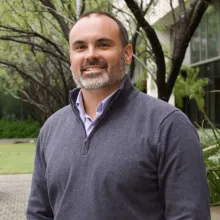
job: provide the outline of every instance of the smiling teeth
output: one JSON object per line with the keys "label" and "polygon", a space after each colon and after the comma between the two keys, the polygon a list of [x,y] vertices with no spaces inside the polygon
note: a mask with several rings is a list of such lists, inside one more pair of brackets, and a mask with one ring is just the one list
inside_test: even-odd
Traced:
{"label": "smiling teeth", "polygon": [[86,71],[96,70],[100,70],[102,68],[87,68]]}

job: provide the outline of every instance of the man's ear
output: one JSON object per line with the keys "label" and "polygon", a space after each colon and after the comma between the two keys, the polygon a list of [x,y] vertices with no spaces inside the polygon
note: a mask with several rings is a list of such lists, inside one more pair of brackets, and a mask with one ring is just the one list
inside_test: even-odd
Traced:
{"label": "man's ear", "polygon": [[132,60],[133,50],[133,48],[131,44],[129,44],[124,48],[125,62],[126,64],[130,64]]}

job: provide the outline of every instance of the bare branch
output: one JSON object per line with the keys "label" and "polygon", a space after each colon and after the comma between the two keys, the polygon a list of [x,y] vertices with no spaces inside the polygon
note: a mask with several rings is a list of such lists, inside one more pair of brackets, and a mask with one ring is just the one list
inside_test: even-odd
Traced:
{"label": "bare branch", "polygon": [[173,5],[173,0],[170,0],[170,4],[172,15],[174,22],[174,26],[177,22],[177,20],[175,15],[175,11]]}
{"label": "bare branch", "polygon": [[85,11],[86,5],[86,1],[84,0],[82,0],[82,5],[80,15],[82,15]]}
{"label": "bare branch", "polygon": [[154,76],[151,71],[152,70],[148,70],[150,69],[137,57],[134,53],[133,55],[138,62],[146,69],[149,74],[150,76],[151,74],[151,76],[155,83],[156,83],[156,80]]}
{"label": "bare branch", "polygon": [[150,0],[150,1],[147,5],[147,6],[143,12],[144,15],[146,15],[146,14],[154,3],[155,3],[155,0]]}
{"label": "bare branch", "polygon": [[30,104],[34,105],[43,112],[45,112],[45,108],[42,104],[38,103],[31,98],[28,94],[26,94],[28,93],[23,90],[19,89],[18,91],[22,93],[27,99],[27,100]]}
{"label": "bare branch", "polygon": [[[28,35],[25,36],[35,37],[37,37],[43,40],[47,43],[53,46],[61,55],[65,57],[65,54],[60,50],[59,46],[50,39],[36,32],[27,30],[23,30],[8,26],[5,26],[0,24],[0,32],[2,27],[3,29],[17,33],[26,34]],[[26,35],[20,35],[20,37],[22,37]],[[14,35],[13,37],[15,37]]]}
{"label": "bare branch", "polygon": [[[64,2],[65,4],[65,2],[61,0],[61,3],[64,10],[68,16],[68,19],[71,18],[72,18],[72,14],[70,13],[69,12],[65,6]],[[71,1],[68,3],[71,4]],[[71,20],[72,19],[70,19],[70,20]]]}
{"label": "bare branch", "polygon": [[[136,29],[131,41],[133,48],[133,54],[137,55],[136,54],[136,46],[138,38],[138,37],[140,34],[140,26],[141,25],[137,24]],[[130,65],[130,67],[129,74],[132,79],[134,74],[135,68],[135,60],[136,60],[134,56],[133,55],[132,61]],[[143,1],[141,1],[141,11],[143,11],[143,15],[144,17],[148,11],[150,7],[154,2],[154,0],[151,0],[145,9],[143,10]],[[144,39],[147,46],[148,45],[148,41],[146,39],[144,35]],[[130,25],[130,22],[129,23]]]}
{"label": "bare branch", "polygon": [[171,68],[169,72],[169,77],[167,83],[167,93],[168,97],[170,96],[180,69],[185,55],[186,50],[192,37],[202,18],[211,1],[212,0],[198,0],[194,8],[194,11],[191,11],[191,15],[190,20],[186,25],[187,26],[181,26],[179,27],[184,29],[180,30],[175,40],[176,42],[176,46],[178,43],[179,47],[175,49],[175,53],[172,55],[172,59]]}
{"label": "bare branch", "polygon": [[172,46],[172,54],[175,54],[176,44],[177,43],[175,39],[176,39],[177,31],[178,30],[177,27],[177,21],[175,13],[175,10],[173,6],[173,0],[170,0],[170,5],[173,19],[174,23],[173,32],[173,36],[172,36],[174,40]]}
{"label": "bare branch", "polygon": [[[48,68],[48,65],[45,65],[45,63],[42,64],[36,59],[35,60],[35,61],[40,69],[41,72],[43,76],[44,76],[43,81],[45,85],[46,86],[50,87],[50,84],[49,86],[51,79],[50,81],[51,77],[55,82],[57,79],[55,75],[54,77],[54,68],[51,72],[51,68]],[[61,89],[54,90],[53,88],[53,92],[54,98],[58,103],[63,103],[63,96],[61,92]],[[32,52],[34,57],[36,58],[36,55],[36,54],[33,50]],[[53,64],[56,68],[57,66],[55,62],[54,61]],[[60,69],[58,69],[58,73],[60,73]],[[52,61],[52,59],[49,60]],[[61,62],[59,61],[58,61],[59,63]],[[37,72],[39,72],[38,70]],[[56,61],[57,63],[57,60]]]}
{"label": "bare branch", "polygon": [[191,41],[190,40],[195,31],[197,26],[198,26],[201,21],[202,17],[209,5],[211,1],[212,0],[198,0],[196,4],[193,11],[191,13],[191,18],[189,24],[187,26],[186,34],[187,40]]}
{"label": "bare branch", "polygon": [[[127,15],[128,16],[132,19],[135,24],[136,22],[136,21],[132,15],[126,12],[119,8],[118,8],[114,5],[110,3],[110,4],[112,7],[113,8],[117,10],[117,11],[122,13],[123,15]],[[131,23],[130,21],[129,24]],[[126,18],[126,17],[125,16],[125,18]]]}
{"label": "bare branch", "polygon": [[[132,38],[132,41],[131,41],[133,49],[133,54],[136,55],[136,45],[137,41],[140,28],[139,24],[138,26],[137,24],[136,30]],[[132,80],[134,74],[135,66],[135,58],[133,55],[132,61],[130,65],[130,69],[129,74]]]}
{"label": "bare branch", "polygon": [[143,11],[143,0],[141,0],[140,7],[141,11]]}
{"label": "bare branch", "polygon": [[71,14],[70,18],[72,19],[70,20],[76,21],[77,20],[76,16],[76,12],[75,11],[72,7],[72,2],[74,1],[68,1],[67,4],[68,4],[67,7],[69,11],[70,15]]}
{"label": "bare branch", "polygon": [[10,95],[16,99],[21,100],[23,102],[24,102],[34,105],[40,110],[43,112],[45,112],[45,110],[44,106],[39,103],[36,102],[32,99],[31,98],[26,92],[20,89],[18,89],[19,91],[25,95],[27,99],[22,98],[18,96],[10,90],[5,87],[4,88],[5,90],[10,93]]}
{"label": "bare branch", "polygon": [[187,14],[187,20],[189,21],[194,11],[197,4],[198,0],[193,0],[195,1],[191,1],[190,4]]}
{"label": "bare branch", "polygon": [[59,71],[63,84],[65,94],[64,99],[65,97],[65,104],[68,104],[68,98],[69,88],[68,88],[66,80],[64,75],[63,68],[61,64],[61,62],[57,63],[59,64],[59,67],[60,71]]}
{"label": "bare branch", "polygon": [[[40,4],[42,7],[47,8],[49,13],[56,19],[60,26],[63,32],[65,38],[68,42],[69,34],[69,28],[66,22],[64,21],[66,20],[71,23],[72,23],[74,22],[68,19],[68,18],[64,16],[59,13],[58,12],[55,6],[51,1],[52,0],[41,0],[39,1],[43,4]],[[39,3],[35,1],[38,5]]]}
{"label": "bare branch", "polygon": [[184,25],[186,22],[185,23],[186,20],[186,16],[187,18],[186,14],[185,1],[183,0],[179,0],[179,21],[180,25]]}
{"label": "bare branch", "polygon": [[125,1],[127,5],[130,9],[141,27],[142,27],[146,34],[152,47],[153,52],[155,55],[155,60],[157,67],[157,73],[156,71],[157,77],[157,85],[158,87],[166,89],[166,82],[165,78],[166,68],[163,50],[161,46],[160,42],[155,31],[154,30],[149,24],[144,17],[143,13],[139,8],[137,4],[134,0],[125,0]]}
{"label": "bare branch", "polygon": [[51,91],[50,91],[48,87],[41,82],[34,76],[28,74],[19,68],[14,64],[7,61],[0,60],[0,64],[2,64],[3,65],[11,68],[18,72],[20,75],[29,80],[38,85],[44,89],[53,97],[54,97],[54,93]]}
{"label": "bare branch", "polygon": [[45,48],[44,46],[30,41],[20,40],[17,39],[9,36],[2,36],[1,35],[0,40],[11,41],[23,44],[25,44],[35,47],[37,50],[37,48],[41,50],[39,51],[41,51],[45,53],[49,54],[67,63],[69,63],[69,60],[65,59],[66,58],[62,56],[57,54],[50,50]]}

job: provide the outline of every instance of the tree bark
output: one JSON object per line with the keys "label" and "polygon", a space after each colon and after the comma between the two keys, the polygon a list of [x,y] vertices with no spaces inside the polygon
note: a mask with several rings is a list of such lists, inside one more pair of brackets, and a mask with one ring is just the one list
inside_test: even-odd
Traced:
{"label": "tree bark", "polygon": [[195,2],[197,3],[187,12],[186,13],[185,5],[184,1],[181,1],[180,14],[185,15],[181,17],[182,19],[179,26],[178,25],[179,29],[177,32],[176,38],[174,40],[174,45],[176,45],[175,50],[173,50],[172,58],[171,63],[171,67],[168,75],[169,75],[167,82],[167,96],[170,97],[175,84],[175,82],[180,71],[182,63],[184,59],[187,48],[193,35],[195,31],[199,25],[204,14],[208,7],[211,0],[200,0]]}
{"label": "tree bark", "polygon": [[[136,30],[132,38],[131,45],[132,43],[133,49],[133,54],[137,55],[136,54],[136,47],[138,36],[140,29],[140,25],[138,23],[136,29]],[[134,56],[133,55],[132,60],[130,67],[129,74],[132,80],[134,73],[136,64],[135,66],[135,60],[136,60]],[[154,2],[154,0],[151,0],[148,4],[146,8],[144,10],[143,7],[143,1],[141,1],[141,11],[143,11],[143,15],[144,17]]]}
{"label": "tree bark", "polygon": [[60,26],[66,40],[69,41],[69,29],[68,24],[67,24],[62,16],[56,12],[57,10],[55,6],[52,2],[51,0],[40,0],[43,5],[47,7],[49,12],[57,21]]}
{"label": "tree bark", "polygon": [[[165,101],[168,101],[171,95],[178,75],[180,71],[181,66],[184,59],[187,48],[191,39],[203,16],[211,1],[212,0],[198,0],[192,1],[188,10],[186,9],[184,0],[179,0],[179,11],[180,9],[178,20],[175,16],[176,24],[174,20],[175,34],[175,38],[173,44],[174,45],[171,58],[171,66],[168,73],[168,78],[166,81],[166,67],[164,53],[160,42],[154,30],[145,19],[143,14],[136,2],[133,0],[124,0],[136,19],[138,23],[144,30],[148,38],[152,48],[152,51],[154,55],[157,68],[156,73],[156,82],[158,90],[158,98],[159,98]],[[170,3],[173,15],[174,15],[174,9],[172,6],[172,0],[170,0]]]}
{"label": "tree bark", "polygon": [[125,0],[126,3],[129,8],[132,12],[136,19],[139,25],[142,27],[146,34],[148,38],[152,48],[153,53],[155,58],[155,62],[157,67],[156,75],[156,79],[157,87],[160,88],[160,93],[158,93],[158,97],[161,99],[165,99],[164,94],[166,94],[166,83],[165,79],[166,67],[164,53],[160,42],[155,31],[146,20],[144,17],[143,13],[140,9],[137,4],[134,0]]}

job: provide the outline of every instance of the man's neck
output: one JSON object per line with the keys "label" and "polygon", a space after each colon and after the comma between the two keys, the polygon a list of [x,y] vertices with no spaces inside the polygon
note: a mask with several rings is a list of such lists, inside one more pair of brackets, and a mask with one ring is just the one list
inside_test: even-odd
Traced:
{"label": "man's neck", "polygon": [[91,117],[93,119],[97,118],[96,117],[96,110],[101,101],[103,100],[115,91],[120,87],[120,84],[118,84],[113,87],[106,87],[106,88],[90,90],[82,89],[82,97],[84,104],[85,113]]}

